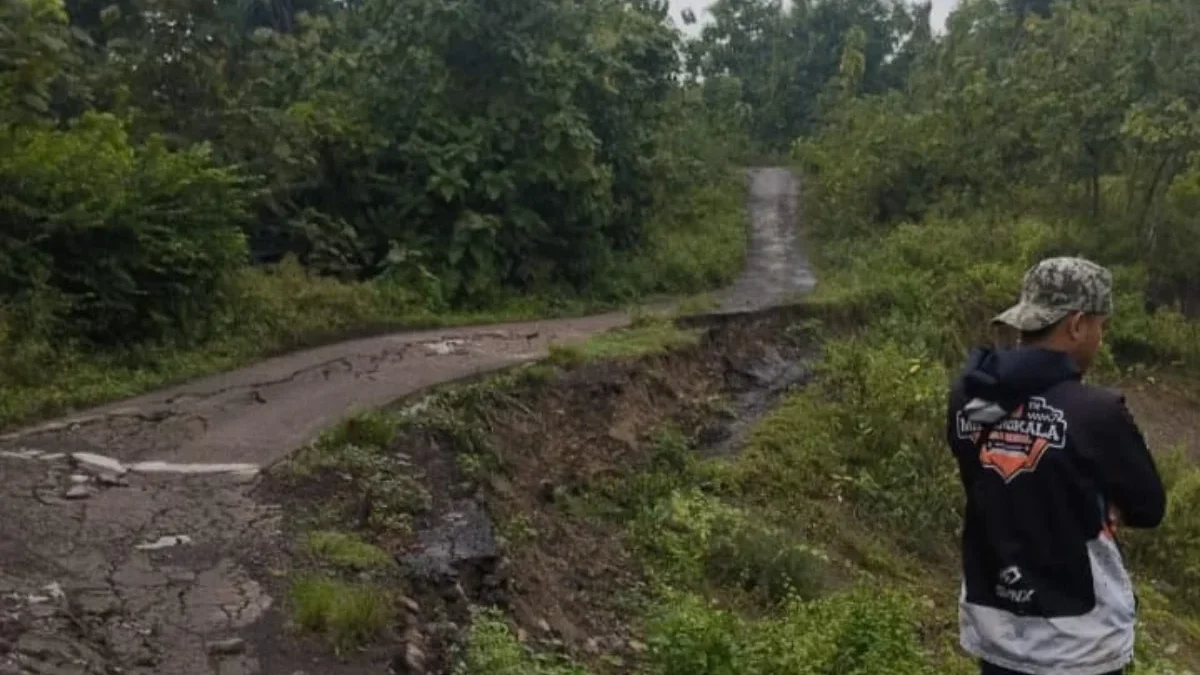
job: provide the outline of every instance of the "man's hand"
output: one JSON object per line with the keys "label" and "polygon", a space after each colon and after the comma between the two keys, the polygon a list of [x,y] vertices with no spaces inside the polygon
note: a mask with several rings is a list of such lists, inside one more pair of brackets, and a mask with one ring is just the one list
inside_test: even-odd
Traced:
{"label": "man's hand", "polygon": [[1123,524],[1121,511],[1114,505],[1110,505],[1108,509],[1105,528],[1111,535],[1115,536],[1119,527]]}

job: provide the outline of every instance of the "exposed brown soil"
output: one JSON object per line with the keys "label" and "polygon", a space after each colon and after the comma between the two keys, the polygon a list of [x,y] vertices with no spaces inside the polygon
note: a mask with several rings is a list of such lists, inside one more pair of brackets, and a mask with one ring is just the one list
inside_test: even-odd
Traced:
{"label": "exposed brown soil", "polygon": [[[807,350],[784,337],[795,312],[778,312],[711,323],[700,345],[646,360],[606,362],[557,373],[551,380],[512,384],[484,399],[472,414],[486,425],[488,452],[498,459],[498,468],[478,482],[469,481],[457,468],[456,454],[473,451],[443,433],[415,430],[402,434],[393,450],[412,458],[416,476],[433,497],[415,535],[391,548],[402,561],[430,546],[429,532],[437,530],[448,512],[462,517],[466,528],[495,528],[515,539],[460,557],[445,577],[410,567],[409,595],[422,607],[419,616],[399,619],[388,649],[375,650],[354,659],[383,666],[391,654],[403,654],[406,641],[418,641],[423,652],[440,657],[448,646],[444,640],[429,648],[450,623],[451,642],[461,639],[471,605],[496,605],[508,610],[518,634],[546,649],[561,650],[603,672],[621,672],[638,655],[639,631],[629,603],[644,580],[626,545],[626,532],[614,521],[580,512],[581,497],[608,479],[626,478],[644,469],[652,456],[656,433],[668,427],[686,431],[701,449],[718,445],[741,419],[728,406],[752,393],[773,399],[803,380],[775,365],[803,363]],[[318,484],[327,489],[330,481],[295,482],[284,464],[265,487],[290,515],[284,529],[303,528],[303,515],[327,502],[344,503],[344,495],[315,493],[302,486]],[[289,663],[321,656],[302,644],[274,644]],[[448,673],[447,661],[428,660],[426,673]],[[463,504],[483,504],[480,515]],[[612,666],[613,655],[626,665]]]}
{"label": "exposed brown soil", "polygon": [[1193,387],[1169,377],[1159,376],[1150,381],[1144,378],[1121,383],[1121,391],[1125,394],[1129,406],[1152,449],[1159,451],[1180,449],[1195,457],[1200,457],[1200,426],[1197,422],[1200,417],[1200,401]]}

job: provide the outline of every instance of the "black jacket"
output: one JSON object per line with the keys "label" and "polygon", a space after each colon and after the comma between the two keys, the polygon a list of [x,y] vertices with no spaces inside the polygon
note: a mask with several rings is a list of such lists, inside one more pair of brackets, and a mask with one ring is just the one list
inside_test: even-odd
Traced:
{"label": "black jacket", "polygon": [[1166,510],[1163,486],[1147,446],[1120,394],[1086,385],[1070,358],[1063,353],[1036,349],[997,351],[980,349],[973,352],[949,399],[948,441],[957,460],[967,499],[962,542],[963,592],[961,617],[963,646],[975,656],[1004,667],[1033,674],[1092,675],[1124,668],[1132,657],[1134,614],[1133,591],[1114,537],[1110,511],[1114,506],[1125,526],[1144,528],[1157,526]]}

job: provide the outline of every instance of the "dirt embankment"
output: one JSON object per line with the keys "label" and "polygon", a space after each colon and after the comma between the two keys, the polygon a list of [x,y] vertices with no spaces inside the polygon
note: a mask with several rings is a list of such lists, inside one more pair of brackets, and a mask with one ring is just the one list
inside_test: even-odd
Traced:
{"label": "dirt embankment", "polygon": [[[100,408],[0,438],[1,503],[0,546],[0,674],[167,673],[174,675],[327,673],[301,664],[265,663],[270,643],[286,634],[264,618],[280,610],[281,599],[270,581],[284,535],[279,509],[255,496],[262,468],[277,462],[338,420],[355,411],[376,407],[431,386],[541,358],[552,342],[583,337],[629,324],[629,316],[614,314],[590,318],[393,335],[338,344],[268,360],[253,366]],[[745,275],[720,297],[724,313],[770,307],[812,287],[812,278],[795,234],[798,193],[796,179],[784,169],[750,171],[750,244]]]}
{"label": "dirt embankment", "polygon": [[[315,673],[384,672],[449,675],[447,656],[464,641],[472,607],[499,606],[510,616],[519,636],[539,650],[566,654],[603,672],[620,673],[643,650],[636,614],[626,602],[645,580],[625,541],[628,534],[616,520],[590,513],[600,492],[644,473],[660,451],[660,432],[677,429],[700,454],[720,455],[740,446],[744,431],[785,393],[809,381],[811,349],[788,331],[802,313],[794,309],[704,321],[699,345],[647,359],[611,361],[475,385],[460,397],[407,402],[443,420],[432,427],[417,423],[378,450],[381,457],[405,459],[394,466],[396,485],[411,481],[427,494],[411,535],[399,538],[380,537],[360,519],[362,484],[354,479],[338,480],[333,473],[297,476],[285,463],[262,486],[272,501],[284,505],[286,541],[301,541],[315,525],[360,533],[387,548],[401,563],[394,587],[406,593],[380,643],[348,660],[330,659],[323,648],[304,641],[269,639],[255,646],[271,673],[310,663]],[[267,636],[287,635],[285,614],[272,609],[264,623]],[[487,470],[472,475],[462,467],[483,458]],[[405,659],[420,653],[419,666]]]}

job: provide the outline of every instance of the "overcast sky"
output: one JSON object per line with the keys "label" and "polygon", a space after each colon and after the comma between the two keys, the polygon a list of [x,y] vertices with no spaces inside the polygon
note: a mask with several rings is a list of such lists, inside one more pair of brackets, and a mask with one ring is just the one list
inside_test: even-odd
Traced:
{"label": "overcast sky", "polygon": [[[685,8],[692,8],[700,20],[704,22],[705,16],[704,9],[710,4],[711,0],[671,0],[673,17],[678,21],[680,12]],[[949,13],[959,0],[933,0],[932,22],[935,31],[941,30]]]}

